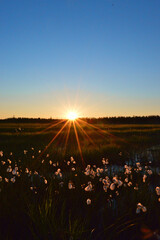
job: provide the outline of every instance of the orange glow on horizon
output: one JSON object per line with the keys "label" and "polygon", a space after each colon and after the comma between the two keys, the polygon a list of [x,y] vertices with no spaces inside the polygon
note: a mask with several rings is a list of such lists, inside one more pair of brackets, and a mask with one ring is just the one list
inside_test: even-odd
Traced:
{"label": "orange glow on horizon", "polygon": [[[75,111],[71,111],[66,115],[67,119],[60,120],[46,127],[44,130],[37,132],[37,134],[41,133],[46,132],[52,128],[57,127],[59,124],[60,128],[61,129],[57,129],[55,134],[48,144],[41,153],[38,158],[38,159],[42,157],[42,156],[51,145],[58,137],[61,133],[62,134],[56,143],[58,148],[59,145],[65,157],[66,153],[66,152],[68,141],[72,132],[71,130],[72,128],[75,135],[75,139],[77,143],[78,150],[80,155],[83,166],[85,169],[85,160],[83,157],[83,148],[84,144],[81,143],[83,143],[83,139],[88,140],[96,149],[98,146],[92,138],[89,133],[92,133],[89,131],[93,130],[94,132],[95,133],[104,138],[109,138],[107,137],[113,138],[111,139],[116,138],[120,140],[124,140],[120,138],[115,136],[108,131],[101,128],[96,125],[87,122],[87,119],[86,121],[79,118],[79,113]],[[79,134],[80,134],[82,138],[82,142],[80,141]],[[61,136],[63,136],[63,142],[61,137]]]}
{"label": "orange glow on horizon", "polygon": [[75,121],[78,117],[78,113],[74,111],[70,111],[69,113],[68,111],[67,118],[67,119],[71,121]]}

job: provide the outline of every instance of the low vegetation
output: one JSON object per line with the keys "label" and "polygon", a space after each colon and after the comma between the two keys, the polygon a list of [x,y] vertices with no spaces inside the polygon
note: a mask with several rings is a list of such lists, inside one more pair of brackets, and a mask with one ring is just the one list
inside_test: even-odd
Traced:
{"label": "low vegetation", "polygon": [[75,137],[74,129],[72,127],[66,148],[65,147],[66,131],[64,130],[54,142],[44,151],[45,147],[53,138],[62,125],[47,129],[50,125],[49,124],[29,123],[22,124],[16,123],[0,123],[0,130],[0,239],[55,239],[62,240],[75,239],[79,240],[120,239],[147,239],[147,235],[158,239],[160,224],[160,172],[159,163],[160,125],[112,125],[100,124],[95,126],[99,128],[95,131],[90,127],[82,126],[90,138],[94,141],[95,146],[86,138],[79,129],[78,134],[83,156],[84,165],[81,158]]}

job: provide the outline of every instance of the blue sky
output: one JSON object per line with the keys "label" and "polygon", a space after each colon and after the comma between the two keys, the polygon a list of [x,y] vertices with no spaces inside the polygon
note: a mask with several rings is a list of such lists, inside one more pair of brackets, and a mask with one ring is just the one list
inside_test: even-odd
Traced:
{"label": "blue sky", "polygon": [[94,117],[111,116],[145,115],[160,114],[160,2],[159,0],[44,0],[0,0],[0,105],[0,118],[10,117],[14,116],[19,117],[64,117],[67,111],[74,108],[79,111],[82,116]]}

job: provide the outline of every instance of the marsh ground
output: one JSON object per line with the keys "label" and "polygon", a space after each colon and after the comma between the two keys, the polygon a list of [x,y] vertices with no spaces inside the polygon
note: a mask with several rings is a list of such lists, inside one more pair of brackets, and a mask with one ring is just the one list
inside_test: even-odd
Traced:
{"label": "marsh ground", "polygon": [[[103,240],[108,239],[113,240],[144,239],[146,232],[156,239],[154,233],[159,231],[160,227],[160,197],[160,171],[159,173],[160,159],[159,149],[160,141],[160,125],[114,125],[98,124],[93,127],[85,124],[81,124],[81,128],[77,128],[78,137],[81,148],[85,166],[83,165],[73,125],[72,125],[66,146],[66,138],[69,130],[64,129],[48,148],[45,148],[48,144],[56,135],[63,125],[62,124],[56,125],[52,129],[51,124],[7,123],[0,123],[0,238],[13,240],[28,239],[87,240]],[[85,134],[81,129],[85,130]]]}
{"label": "marsh ground", "polygon": [[[134,124],[120,124],[122,125],[114,124],[101,124],[87,125],[81,122],[80,124],[81,128],[77,125],[77,131],[81,149],[82,151],[83,157],[87,163],[93,163],[104,157],[110,159],[114,163],[122,164],[128,159],[134,158],[135,154],[144,153],[149,148],[160,145],[160,125]],[[37,150],[43,151],[48,144],[54,137],[64,124],[62,122],[55,126],[51,123],[47,124],[45,123],[41,124],[37,123],[0,123],[0,148],[7,152],[13,151],[19,155],[23,150],[32,148],[33,147]],[[80,160],[81,159],[73,125],[72,123],[67,143],[66,142],[68,129],[66,126],[49,147],[47,150],[50,154],[54,155],[58,160],[66,158],[67,160],[71,155]],[[157,149],[155,162],[159,162],[160,160]],[[85,135],[89,135],[89,138]]]}

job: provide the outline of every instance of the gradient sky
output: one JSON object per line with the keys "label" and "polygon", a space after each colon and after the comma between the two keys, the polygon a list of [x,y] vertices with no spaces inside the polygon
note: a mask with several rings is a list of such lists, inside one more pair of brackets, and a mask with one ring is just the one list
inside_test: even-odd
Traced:
{"label": "gradient sky", "polygon": [[22,0],[0,0],[0,118],[13,117],[47,117],[63,118],[68,110],[74,108],[78,110],[82,116],[92,117],[115,116],[152,115],[160,115],[160,0]]}

